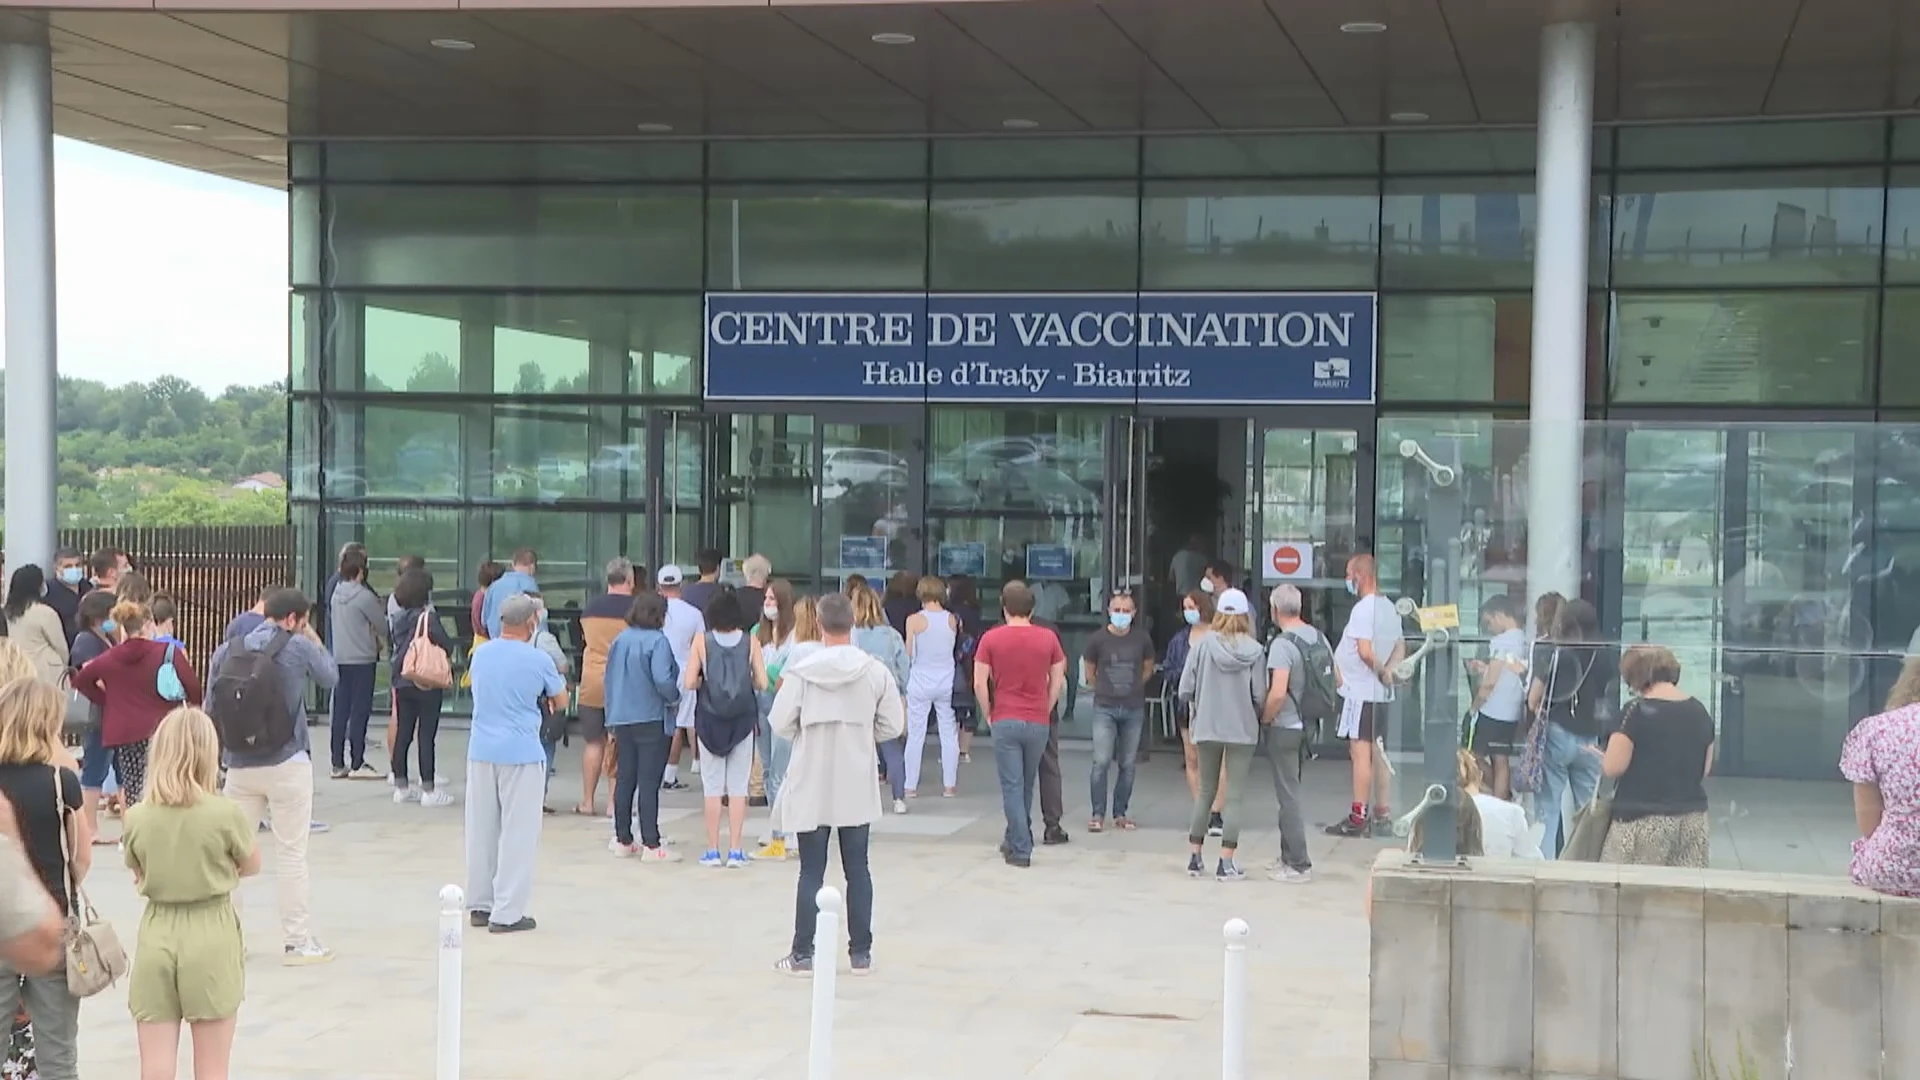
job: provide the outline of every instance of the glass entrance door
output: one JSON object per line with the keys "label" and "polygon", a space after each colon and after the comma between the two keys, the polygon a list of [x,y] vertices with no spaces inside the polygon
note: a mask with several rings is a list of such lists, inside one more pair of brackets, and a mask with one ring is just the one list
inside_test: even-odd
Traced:
{"label": "glass entrance door", "polygon": [[771,561],[775,575],[791,581],[798,592],[816,594],[840,590],[847,576],[859,573],[883,590],[889,577],[900,572],[919,573],[925,511],[919,478],[923,475],[921,410],[868,408],[856,413],[821,409],[803,412],[739,413],[713,418],[721,433],[711,488],[719,507],[715,545],[736,558],[759,553]]}

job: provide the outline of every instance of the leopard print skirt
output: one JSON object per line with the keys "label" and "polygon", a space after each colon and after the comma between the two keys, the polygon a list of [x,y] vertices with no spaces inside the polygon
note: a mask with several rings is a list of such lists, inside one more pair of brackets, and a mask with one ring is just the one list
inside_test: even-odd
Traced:
{"label": "leopard print skirt", "polygon": [[1652,815],[1629,821],[1615,821],[1610,825],[1600,858],[1603,863],[1703,868],[1708,865],[1709,845],[1711,829],[1707,812],[1675,815]]}

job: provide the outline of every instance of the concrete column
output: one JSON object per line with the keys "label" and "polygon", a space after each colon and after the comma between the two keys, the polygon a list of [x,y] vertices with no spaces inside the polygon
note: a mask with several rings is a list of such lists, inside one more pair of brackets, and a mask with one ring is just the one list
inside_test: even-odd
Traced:
{"label": "concrete column", "polygon": [[5,377],[5,556],[9,568],[32,563],[49,568],[56,541],[56,394],[57,386],[51,56],[45,24],[10,19],[0,27],[0,227],[4,227]]}
{"label": "concrete column", "polygon": [[1581,498],[1589,231],[1595,26],[1587,22],[1564,22],[1548,25],[1542,33],[1535,234],[1528,516],[1528,592],[1535,597],[1549,590],[1578,596],[1581,558]]}

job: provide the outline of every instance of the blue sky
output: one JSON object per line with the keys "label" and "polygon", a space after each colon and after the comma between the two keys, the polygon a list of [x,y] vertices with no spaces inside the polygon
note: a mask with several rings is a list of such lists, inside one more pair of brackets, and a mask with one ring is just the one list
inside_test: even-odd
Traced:
{"label": "blue sky", "polygon": [[220,178],[67,139],[55,139],[56,253],[61,373],[117,385],[172,372],[215,394],[230,383],[257,384],[285,378],[287,359],[287,200],[283,191]]}

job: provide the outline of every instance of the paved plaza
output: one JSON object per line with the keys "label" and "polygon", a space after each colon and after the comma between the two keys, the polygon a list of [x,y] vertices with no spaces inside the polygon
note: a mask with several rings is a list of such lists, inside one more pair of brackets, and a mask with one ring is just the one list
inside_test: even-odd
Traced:
{"label": "paved plaza", "polygon": [[[1087,753],[1070,747],[1064,757],[1070,845],[1038,848],[1032,870],[1013,870],[997,858],[998,799],[989,746],[982,742],[954,800],[924,799],[875,826],[876,970],[869,979],[840,979],[836,1077],[904,1080],[1097,1077],[1187,1080],[1218,1074],[1223,921],[1239,915],[1254,926],[1248,973],[1250,1075],[1352,1080],[1366,1076],[1368,933],[1362,909],[1365,869],[1379,844],[1312,837],[1318,881],[1308,886],[1192,881],[1182,873],[1187,802],[1176,751],[1141,765],[1137,833],[1085,833]],[[546,819],[531,910],[541,929],[518,936],[466,932],[465,1071],[469,1080],[622,1080],[652,1077],[785,1080],[805,1077],[810,984],[771,971],[790,940],[797,861],[729,871],[618,860],[606,853],[607,823],[563,813]],[[281,968],[271,869],[242,888],[251,955],[233,1075],[251,1080],[428,1078],[434,1075],[437,889],[462,877],[461,809],[393,805],[385,784],[330,780],[319,774],[316,816],[334,827],[312,841],[315,929],[340,957],[323,968]],[[87,1076],[134,1076],[136,1049],[121,987],[84,1006],[82,1053]],[[97,905],[131,940],[141,907],[114,851],[103,848],[90,885]],[[1244,865],[1263,868],[1277,853],[1270,783],[1258,777],[1248,796],[1257,820],[1242,840]],[[698,852],[697,794],[669,793],[665,830],[680,852]],[[1342,762],[1311,765],[1316,810],[1338,805]],[[578,796],[578,748],[563,753],[550,804],[569,808]],[[440,737],[446,772],[463,773],[464,732]]]}

